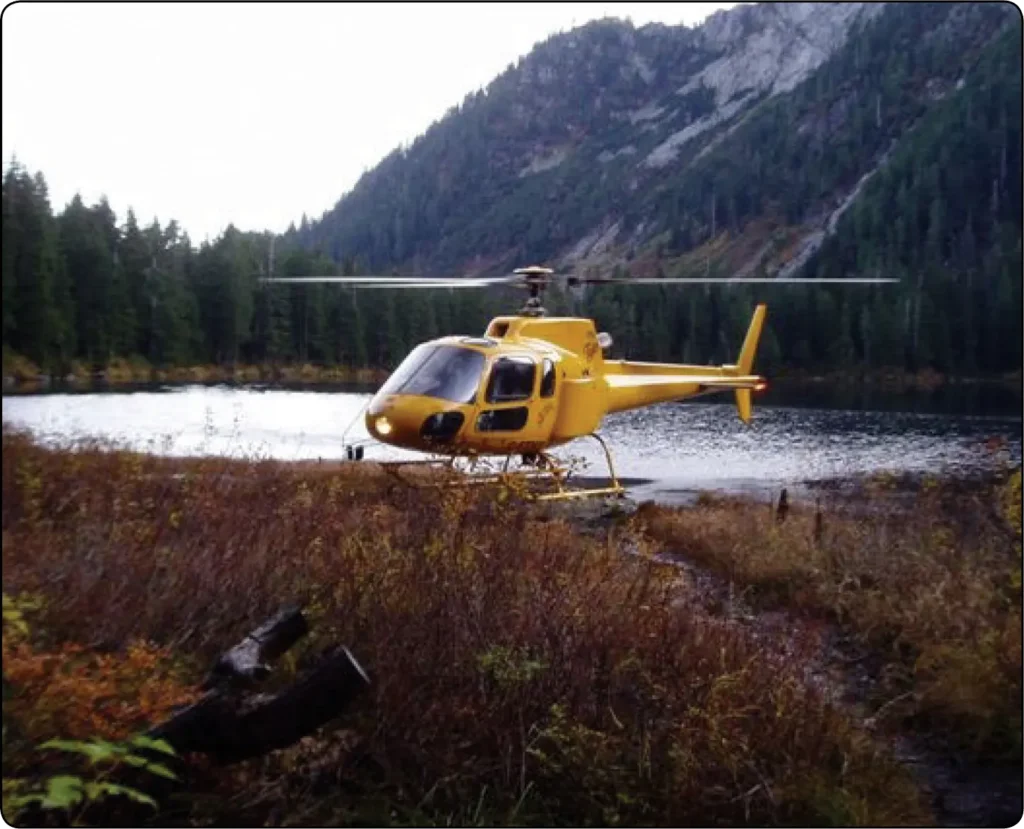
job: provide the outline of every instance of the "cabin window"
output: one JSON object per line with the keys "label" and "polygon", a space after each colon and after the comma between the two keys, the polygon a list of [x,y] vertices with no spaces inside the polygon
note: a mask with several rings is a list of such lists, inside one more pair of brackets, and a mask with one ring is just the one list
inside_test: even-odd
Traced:
{"label": "cabin window", "polygon": [[490,432],[517,431],[523,428],[527,423],[529,411],[527,407],[519,407],[486,411],[480,414],[477,419],[476,428],[478,432]]}
{"label": "cabin window", "polygon": [[556,374],[555,363],[546,357],[543,361],[543,372],[540,389],[540,397],[545,398],[553,396],[555,392]]}
{"label": "cabin window", "polygon": [[533,360],[527,357],[502,357],[494,360],[486,392],[486,401],[490,403],[502,403],[529,399],[533,393],[536,370]]}

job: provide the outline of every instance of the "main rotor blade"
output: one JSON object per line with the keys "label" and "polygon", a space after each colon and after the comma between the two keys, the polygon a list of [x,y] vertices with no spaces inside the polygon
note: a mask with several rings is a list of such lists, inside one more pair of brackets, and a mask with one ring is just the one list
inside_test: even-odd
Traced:
{"label": "main rotor blade", "polygon": [[264,277],[259,281],[282,284],[323,284],[327,283],[372,286],[392,288],[409,287],[482,287],[493,284],[504,284],[520,281],[521,277],[513,276],[491,277],[415,277],[393,276],[325,276]]}
{"label": "main rotor blade", "polygon": [[368,283],[357,287],[368,290],[409,289],[453,289],[478,288],[516,284],[511,280],[484,281],[465,279],[462,280],[430,280],[411,282],[399,282],[392,284],[386,282]]}
{"label": "main rotor blade", "polygon": [[875,284],[900,282],[894,278],[809,278],[781,277],[777,278],[767,277],[738,277],[734,278],[726,277],[687,278],[679,277],[635,277],[611,277],[607,278],[595,277],[577,277],[575,281],[593,284],[752,284]]}

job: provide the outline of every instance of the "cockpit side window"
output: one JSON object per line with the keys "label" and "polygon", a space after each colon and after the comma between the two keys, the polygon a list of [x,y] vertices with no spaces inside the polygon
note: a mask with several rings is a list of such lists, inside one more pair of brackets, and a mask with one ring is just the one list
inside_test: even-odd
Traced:
{"label": "cockpit side window", "polygon": [[500,403],[526,400],[532,397],[536,373],[536,366],[532,359],[525,357],[501,357],[494,360],[486,392],[486,401],[490,403]]}
{"label": "cockpit side window", "polygon": [[547,398],[553,396],[555,392],[556,376],[556,370],[554,362],[548,358],[543,359],[543,373],[540,388],[540,398]]}

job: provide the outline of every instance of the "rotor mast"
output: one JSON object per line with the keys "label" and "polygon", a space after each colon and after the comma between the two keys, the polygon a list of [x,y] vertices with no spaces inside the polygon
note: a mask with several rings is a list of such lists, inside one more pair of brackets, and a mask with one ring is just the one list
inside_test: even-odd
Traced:
{"label": "rotor mast", "polygon": [[528,267],[516,269],[513,273],[524,277],[525,285],[529,291],[529,296],[523,307],[519,312],[520,316],[539,318],[546,316],[546,309],[542,306],[540,296],[544,288],[546,288],[554,271],[544,267],[534,265]]}

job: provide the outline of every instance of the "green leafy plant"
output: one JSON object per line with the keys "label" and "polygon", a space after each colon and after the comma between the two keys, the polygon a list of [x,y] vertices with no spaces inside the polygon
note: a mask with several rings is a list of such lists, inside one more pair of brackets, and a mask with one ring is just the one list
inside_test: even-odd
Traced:
{"label": "green leafy plant", "polygon": [[154,752],[170,757],[175,755],[174,749],[166,741],[139,735],[126,742],[111,742],[99,739],[84,741],[52,739],[41,744],[38,750],[53,750],[84,756],[91,767],[99,767],[97,774],[89,780],[78,775],[63,774],[51,776],[38,788],[30,789],[24,780],[4,779],[3,798],[4,813],[15,818],[28,807],[34,805],[44,810],[66,811],[71,815],[73,825],[79,825],[85,809],[91,804],[108,798],[121,796],[156,809],[158,805],[152,797],[136,788],[115,782],[112,778],[125,767],[139,768],[153,775],[172,780],[178,779],[175,773],[164,764],[153,760],[139,751]]}
{"label": "green leafy plant", "polygon": [[19,595],[12,597],[6,593],[2,593],[2,618],[4,635],[16,637],[22,639],[28,636],[29,628],[25,617],[26,613],[40,608],[42,604],[40,597]]}
{"label": "green leafy plant", "polygon": [[547,666],[543,661],[531,658],[525,649],[518,649],[501,646],[494,646],[478,656],[478,666],[480,671],[494,680],[499,687],[505,688],[529,682],[544,672]]}

